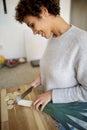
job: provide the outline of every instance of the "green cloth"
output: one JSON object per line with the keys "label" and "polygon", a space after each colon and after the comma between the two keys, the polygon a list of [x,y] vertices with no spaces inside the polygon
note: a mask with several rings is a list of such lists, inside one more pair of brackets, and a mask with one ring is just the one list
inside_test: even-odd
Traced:
{"label": "green cloth", "polygon": [[[79,130],[87,130],[87,102],[73,102],[71,103],[58,103],[54,104],[52,103],[48,103],[44,109],[44,113],[45,112],[48,114],[54,119],[58,122],[59,122],[64,126],[66,130],[70,130],[71,125],[72,126],[78,129]],[[80,123],[79,125],[78,121],[79,119]]]}

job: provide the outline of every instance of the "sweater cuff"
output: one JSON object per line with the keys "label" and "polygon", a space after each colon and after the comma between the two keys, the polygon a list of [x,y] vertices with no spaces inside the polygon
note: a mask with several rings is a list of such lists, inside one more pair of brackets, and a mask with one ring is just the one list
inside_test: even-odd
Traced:
{"label": "sweater cuff", "polygon": [[71,102],[76,101],[79,99],[77,98],[78,96],[76,98],[76,93],[73,93],[73,96],[71,93],[73,92],[69,92],[68,88],[67,90],[61,89],[54,89],[52,92],[52,102],[55,103],[67,103]]}
{"label": "sweater cuff", "polygon": [[59,90],[59,93],[58,90],[60,89],[54,89],[52,92],[52,102],[55,103],[61,103],[62,102],[63,104],[62,100],[64,99],[64,95],[61,95]]}

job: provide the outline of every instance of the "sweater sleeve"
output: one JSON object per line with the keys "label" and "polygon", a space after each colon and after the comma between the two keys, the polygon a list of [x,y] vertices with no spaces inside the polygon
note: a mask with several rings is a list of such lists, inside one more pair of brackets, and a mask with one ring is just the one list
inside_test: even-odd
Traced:
{"label": "sweater sleeve", "polygon": [[59,89],[54,89],[52,92],[52,102],[55,103],[65,103],[77,101],[87,101],[87,87],[85,87],[81,85],[77,85],[77,86],[71,88]]}
{"label": "sweater sleeve", "polygon": [[75,76],[77,80],[78,84],[79,85],[75,85],[77,86],[62,89],[58,89],[57,87],[57,89],[53,89],[52,92],[52,99],[53,103],[65,103],[77,101],[87,102],[87,38],[84,38],[84,40],[80,39],[80,40],[84,41],[80,44],[80,48],[77,58],[75,60],[75,71],[76,75]]}

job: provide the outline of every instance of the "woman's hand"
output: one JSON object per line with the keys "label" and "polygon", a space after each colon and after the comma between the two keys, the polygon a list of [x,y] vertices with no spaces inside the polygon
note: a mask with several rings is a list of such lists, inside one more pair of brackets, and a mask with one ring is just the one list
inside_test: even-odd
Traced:
{"label": "woman's hand", "polygon": [[41,83],[40,73],[36,78],[31,84],[32,86],[36,87],[40,85]]}
{"label": "woman's hand", "polygon": [[32,106],[33,108],[38,110],[43,111],[44,108],[48,103],[49,102],[52,100],[52,90],[48,91],[38,96],[35,101],[34,101]]}

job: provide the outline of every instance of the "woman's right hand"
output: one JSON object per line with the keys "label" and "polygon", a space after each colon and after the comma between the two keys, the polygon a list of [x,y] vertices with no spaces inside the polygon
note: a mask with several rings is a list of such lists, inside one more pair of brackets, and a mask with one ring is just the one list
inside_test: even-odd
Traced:
{"label": "woman's right hand", "polygon": [[41,80],[40,73],[36,78],[31,84],[32,86],[36,87],[40,85],[41,84]]}

